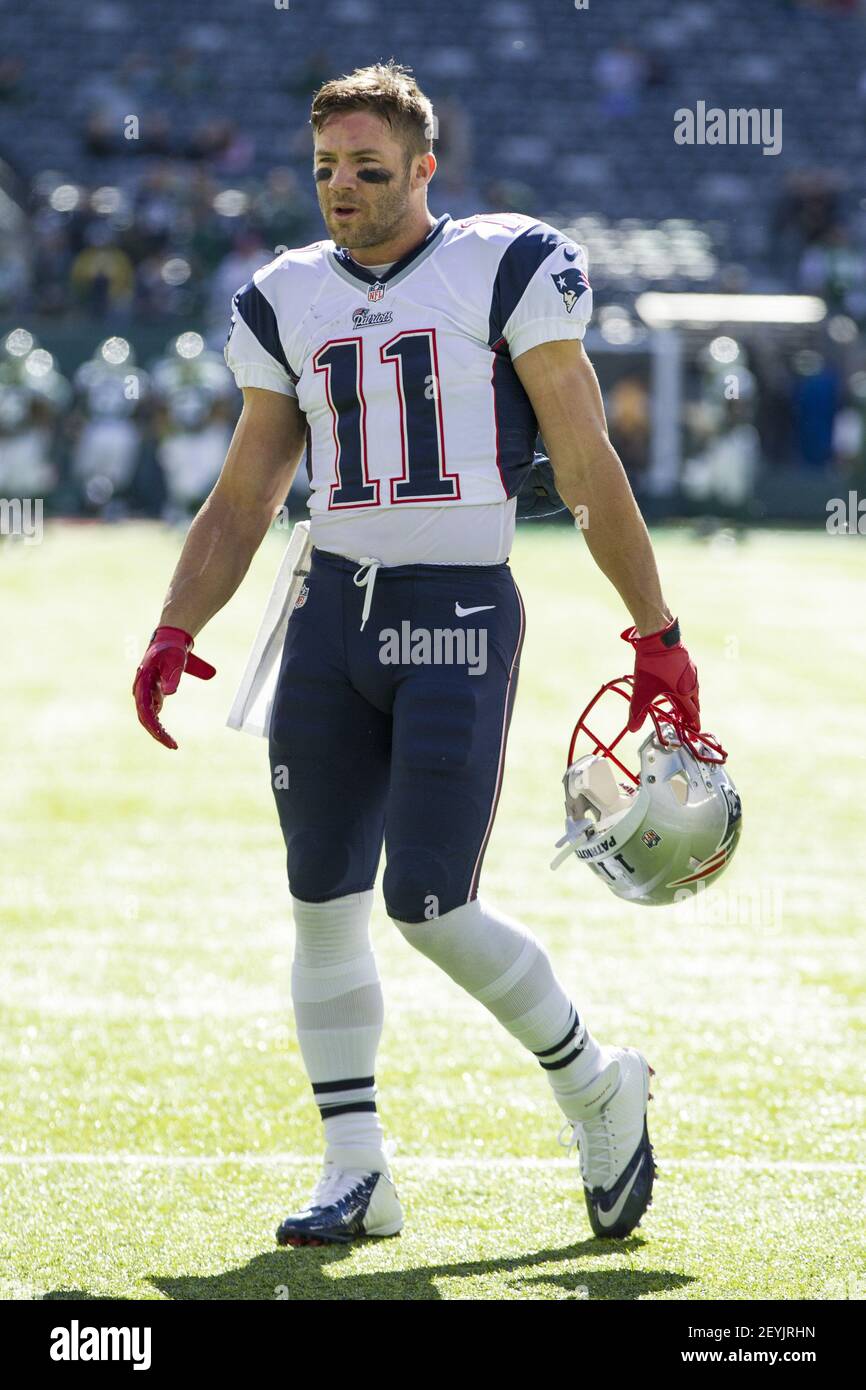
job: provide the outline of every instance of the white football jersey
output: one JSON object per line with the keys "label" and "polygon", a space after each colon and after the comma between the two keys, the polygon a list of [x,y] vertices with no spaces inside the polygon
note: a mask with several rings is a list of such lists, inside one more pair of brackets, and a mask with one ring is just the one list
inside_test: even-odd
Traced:
{"label": "white football jersey", "polygon": [[512,361],[540,342],[584,337],[592,306],[585,251],[548,224],[517,214],[478,215],[457,221],[444,214],[422,242],[379,275],[355,262],[348,250],[328,239],[286,252],[264,267],[235,296],[225,356],[239,386],[262,387],[295,396],[306,418],[311,535],[315,546],[357,559],[376,556],[383,564],[432,563],[493,564],[508,557],[513,537],[517,493],[531,467],[539,425]]}

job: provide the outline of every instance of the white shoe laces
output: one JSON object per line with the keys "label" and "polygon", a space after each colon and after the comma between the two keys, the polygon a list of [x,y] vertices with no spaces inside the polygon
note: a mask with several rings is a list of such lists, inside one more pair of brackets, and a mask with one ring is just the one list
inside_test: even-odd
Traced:
{"label": "white shoe laces", "polygon": [[330,1160],[325,1160],[322,1174],[316,1184],[308,1203],[310,1207],[320,1206],[325,1207],[337,1201],[361,1181],[359,1173],[350,1173],[340,1168]]}
{"label": "white shoe laces", "polygon": [[[614,1140],[608,1112],[606,1106],[597,1117],[581,1122],[565,1121],[559,1132],[558,1143],[566,1149],[568,1156],[578,1147],[581,1176],[591,1188],[604,1187],[609,1183],[615,1171]],[[564,1141],[561,1134],[570,1127],[572,1132],[569,1139]]]}
{"label": "white shoe laces", "polygon": [[[366,1174],[357,1169],[348,1170],[342,1169],[331,1159],[324,1159],[323,1170],[307,1203],[309,1207],[330,1205],[339,1200],[355,1187]],[[383,1151],[387,1160],[392,1159],[398,1148],[398,1140],[391,1138],[384,1142]]]}

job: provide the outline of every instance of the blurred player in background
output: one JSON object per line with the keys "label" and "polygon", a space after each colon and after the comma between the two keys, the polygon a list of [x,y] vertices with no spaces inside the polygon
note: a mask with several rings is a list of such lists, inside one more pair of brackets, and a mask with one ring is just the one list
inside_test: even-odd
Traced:
{"label": "blurred player in background", "polygon": [[57,371],[52,354],[40,348],[30,332],[20,329],[8,334],[0,351],[0,496],[42,496],[56,485],[59,474],[55,459],[59,423],[72,395],[68,381]]}
{"label": "blurred player in background", "polygon": [[136,473],[143,439],[143,413],[149,394],[149,375],[136,365],[134,349],[124,337],[111,337],[100,344],[91,359],[82,364],[74,378],[77,401],[73,430],[71,470],[88,508],[107,518],[120,513]]}
{"label": "blurred player in background", "polygon": [[164,518],[171,521],[187,520],[202,504],[218,478],[231,438],[231,402],[235,385],[222,357],[206,349],[200,333],[188,332],[178,336],[152,369],[151,376],[156,408],[157,459],[164,477],[167,494]]}

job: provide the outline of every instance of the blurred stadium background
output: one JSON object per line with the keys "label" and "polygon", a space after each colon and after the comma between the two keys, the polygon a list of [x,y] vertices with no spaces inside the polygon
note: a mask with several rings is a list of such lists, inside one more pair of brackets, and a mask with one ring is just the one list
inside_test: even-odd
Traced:
{"label": "blurred stadium background", "polygon": [[[456,216],[507,209],[538,215],[587,245],[597,307],[587,346],[603,384],[611,433],[649,519],[710,514],[737,522],[826,521],[827,501],[866,480],[866,162],[866,8],[861,0],[669,0],[665,6],[500,0],[466,8],[452,0],[406,6],[395,0],[329,0],[280,8],[271,0],[188,0],[180,7],[112,0],[50,11],[0,2],[0,496],[43,498],[46,515],[185,519],[207,493],[220,467],[241,400],[221,359],[233,292],[281,248],[323,236],[311,175],[310,99],[320,81],[390,54],[410,64],[437,112],[431,210]],[[676,145],[674,111],[706,107],[784,110],[782,153],[767,156],[758,145]]]}

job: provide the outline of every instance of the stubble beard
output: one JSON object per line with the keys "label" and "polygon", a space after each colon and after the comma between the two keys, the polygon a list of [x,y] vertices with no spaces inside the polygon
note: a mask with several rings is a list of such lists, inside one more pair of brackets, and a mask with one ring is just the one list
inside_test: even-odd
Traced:
{"label": "stubble beard", "polygon": [[352,239],[340,242],[341,227],[337,223],[332,232],[332,238],[338,246],[345,246],[350,252],[385,243],[397,237],[408,216],[410,204],[407,176],[398,186],[390,186],[380,195],[374,208],[370,210],[364,209],[356,229],[345,229],[342,234]]}

